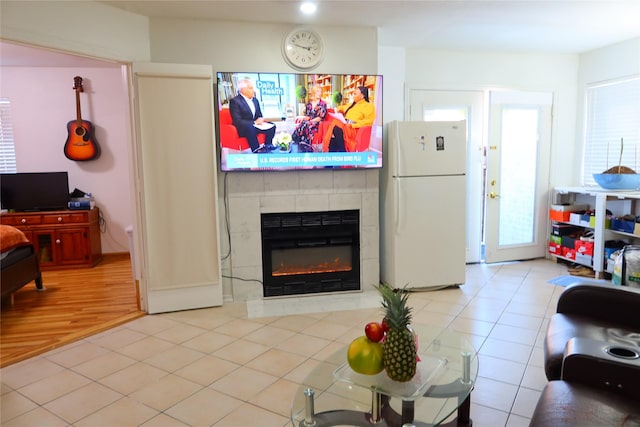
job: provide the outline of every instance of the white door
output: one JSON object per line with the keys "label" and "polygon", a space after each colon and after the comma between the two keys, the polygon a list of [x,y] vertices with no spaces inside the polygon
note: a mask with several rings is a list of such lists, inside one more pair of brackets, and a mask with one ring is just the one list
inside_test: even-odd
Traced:
{"label": "white door", "polygon": [[547,197],[551,135],[552,93],[506,91],[504,92],[490,92],[490,111],[489,144],[487,157],[485,259],[489,263],[542,257],[546,255],[547,230]]}
{"label": "white door", "polygon": [[156,313],[222,305],[222,288],[218,234],[216,151],[213,122],[213,77],[211,66],[199,66],[145,63],[133,65],[133,79],[135,94],[136,149],[134,150],[137,194],[137,207],[136,252],[140,267],[141,293],[144,308],[150,313]]}
{"label": "white door", "polygon": [[482,186],[484,173],[483,156],[483,130],[484,116],[483,111],[484,95],[482,91],[445,91],[414,89],[409,92],[410,106],[409,120],[416,121],[467,120],[466,175],[466,263],[472,263],[481,262],[482,230],[482,219],[484,197]]}

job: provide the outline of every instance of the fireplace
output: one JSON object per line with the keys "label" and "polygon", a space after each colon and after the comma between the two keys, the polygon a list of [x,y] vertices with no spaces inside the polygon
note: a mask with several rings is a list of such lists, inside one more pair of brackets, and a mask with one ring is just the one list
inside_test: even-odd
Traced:
{"label": "fireplace", "polygon": [[360,290],[360,271],[359,210],[345,210],[341,211],[291,213],[273,213],[261,215],[263,281],[264,297]]}

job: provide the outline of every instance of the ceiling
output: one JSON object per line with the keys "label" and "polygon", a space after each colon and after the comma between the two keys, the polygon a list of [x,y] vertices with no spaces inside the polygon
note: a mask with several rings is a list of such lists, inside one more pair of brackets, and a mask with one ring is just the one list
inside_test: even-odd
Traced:
{"label": "ceiling", "polygon": [[136,1],[118,0],[101,2],[109,5],[149,17],[225,20],[252,22],[352,26],[373,26],[379,29],[378,44],[382,46],[394,46],[439,49],[461,49],[521,52],[542,52],[579,53],[640,36],[640,0],[571,0],[567,1],[545,0],[502,0],[498,1],[476,0],[467,1],[449,0],[440,1],[430,0],[412,1],[390,0],[314,0],[318,6],[316,15],[311,18],[302,15],[299,11],[300,0],[269,1],[265,0],[205,1],[162,1],[148,0]]}
{"label": "ceiling", "polygon": [[[298,10],[299,0],[270,1],[266,0],[204,1],[179,0],[169,1],[142,0],[138,1],[117,0],[99,2],[148,17],[296,24],[301,25],[378,27],[378,45],[431,49],[529,53],[581,53],[640,36],[640,0],[574,0],[566,1],[544,0],[503,0],[499,1],[477,0],[465,1],[449,0],[439,1],[431,0],[413,1],[391,0],[316,0],[319,12],[311,18],[302,15]],[[1,42],[0,47],[2,66],[18,65],[25,66],[118,66],[113,63],[103,62]]]}

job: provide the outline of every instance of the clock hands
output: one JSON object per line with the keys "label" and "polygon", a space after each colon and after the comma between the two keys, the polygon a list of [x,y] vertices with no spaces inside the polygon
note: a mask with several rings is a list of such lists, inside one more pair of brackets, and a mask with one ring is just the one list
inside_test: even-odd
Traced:
{"label": "clock hands", "polygon": [[310,47],[304,46],[296,43],[292,43],[296,46],[300,48],[305,49],[309,51],[311,51],[312,47]]}

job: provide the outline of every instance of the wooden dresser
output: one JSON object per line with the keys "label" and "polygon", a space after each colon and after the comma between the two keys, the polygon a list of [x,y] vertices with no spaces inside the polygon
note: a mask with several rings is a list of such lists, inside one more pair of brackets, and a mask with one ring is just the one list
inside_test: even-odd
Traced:
{"label": "wooden dresser", "polygon": [[85,267],[95,266],[102,258],[100,227],[100,215],[98,207],[90,210],[73,210],[3,213],[0,217],[1,224],[13,226],[23,231],[30,242],[34,244],[42,270]]}

